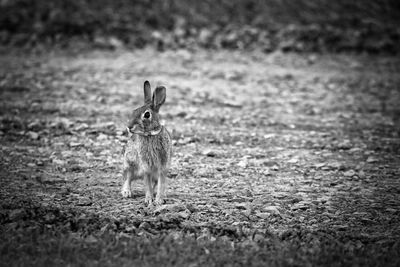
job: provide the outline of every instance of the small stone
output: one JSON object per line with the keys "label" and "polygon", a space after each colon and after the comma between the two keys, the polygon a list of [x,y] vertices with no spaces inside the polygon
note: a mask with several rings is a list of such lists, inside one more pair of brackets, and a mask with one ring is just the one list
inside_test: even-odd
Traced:
{"label": "small stone", "polygon": [[265,168],[262,172],[265,176],[267,176],[271,175],[271,172],[269,168]]}
{"label": "small stone", "polygon": [[328,163],[327,167],[330,167],[330,169],[338,169],[340,170],[344,168],[342,167],[344,167],[342,163],[338,162],[332,162]]}
{"label": "small stone", "polygon": [[310,208],[309,203],[301,201],[301,202],[295,204],[290,208],[293,210],[306,210]]}
{"label": "small stone", "polygon": [[181,138],[176,142],[180,145],[184,145],[188,144],[192,142],[192,139],[189,137],[184,137],[182,138]]}
{"label": "small stone", "polygon": [[342,174],[346,177],[351,177],[357,174],[356,173],[354,170],[349,170],[345,172]]}
{"label": "small stone", "polygon": [[189,218],[191,213],[190,212],[189,210],[183,210],[185,211],[178,212],[177,215],[182,218],[185,219]]}
{"label": "small stone", "polygon": [[267,212],[256,212],[256,216],[260,218],[265,219],[269,218],[271,215],[271,213]]}
{"label": "small stone", "polygon": [[101,133],[97,136],[97,140],[107,140],[108,138],[108,136],[102,133]]}
{"label": "small stone", "polygon": [[89,128],[89,125],[85,123],[81,123],[83,124],[80,124],[76,126],[75,126],[74,130],[77,131],[85,130]]}
{"label": "small stone", "polygon": [[112,37],[95,37],[94,41],[95,45],[102,48],[113,49],[118,49],[123,47],[124,46],[123,42],[119,39],[111,36]]}
{"label": "small stone", "polygon": [[75,154],[73,151],[67,150],[66,151],[62,151],[61,154],[63,159],[64,158],[73,157]]}
{"label": "small stone", "polygon": [[313,166],[315,166],[315,168],[319,169],[325,167],[326,163],[317,163]]}
{"label": "small stone", "polygon": [[269,213],[274,214],[280,214],[280,212],[277,206],[267,206],[263,208],[263,210]]}
{"label": "small stone", "polygon": [[347,150],[351,148],[352,148],[352,144],[351,144],[350,140],[344,140],[336,146],[340,149]]}
{"label": "small stone", "polygon": [[52,162],[57,165],[64,165],[66,162],[62,160],[57,159],[53,159]]}
{"label": "small stone", "polygon": [[356,153],[361,151],[363,150],[359,147],[354,147],[350,149],[349,152],[352,153]]}
{"label": "small stone", "polygon": [[237,164],[239,167],[246,168],[248,164],[246,160],[242,160]]}
{"label": "small stone", "polygon": [[275,171],[279,170],[279,166],[278,165],[274,165],[270,168]]}
{"label": "small stone", "polygon": [[373,163],[378,161],[378,159],[372,156],[369,156],[366,161],[368,163]]}
{"label": "small stone", "polygon": [[223,104],[225,106],[235,108],[241,108],[243,106],[240,102],[231,100],[232,101],[225,101],[220,104]]}
{"label": "small stone", "polygon": [[366,176],[365,172],[362,170],[361,169],[358,173],[358,177],[361,178],[365,178]]}
{"label": "small stone", "polygon": [[235,208],[240,209],[246,210],[248,208],[248,204],[246,203],[236,203],[235,206]]}
{"label": "small stone", "polygon": [[27,125],[27,128],[30,129],[36,128],[41,126],[41,124],[39,120],[36,120],[32,122]]}
{"label": "small stone", "polygon": [[276,136],[277,135],[272,133],[270,134],[266,134],[262,137],[265,139],[269,139],[272,138]]}
{"label": "small stone", "polygon": [[141,229],[148,229],[152,226],[147,222],[142,222],[139,226],[138,228]]}
{"label": "small stone", "polygon": [[82,143],[76,142],[70,142],[69,145],[71,147],[78,147],[84,145]]}
{"label": "small stone", "polygon": [[29,131],[28,134],[31,139],[35,140],[39,139],[39,134],[37,132]]}
{"label": "small stone", "polygon": [[210,149],[207,149],[203,151],[202,154],[209,157],[214,157],[218,154],[216,152]]}

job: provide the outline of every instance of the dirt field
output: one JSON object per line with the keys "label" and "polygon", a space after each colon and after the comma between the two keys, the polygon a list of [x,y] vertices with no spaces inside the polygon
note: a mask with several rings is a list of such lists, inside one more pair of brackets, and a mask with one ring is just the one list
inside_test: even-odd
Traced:
{"label": "dirt field", "polygon": [[[1,140],[0,209],[0,266],[132,266],[266,266],[321,266],[400,266],[400,250],[400,60],[392,57],[337,55],[296,54],[214,51],[181,51],[160,53],[150,49],[131,52],[52,53],[36,55],[13,52],[0,54],[0,136]],[[174,155],[168,178],[168,196],[166,205],[149,208],[144,205],[143,182],[134,183],[134,198],[124,199],[120,195],[122,150],[127,138],[124,126],[130,112],[143,102],[143,84],[144,80],[167,86],[167,100],[160,112],[165,125],[173,135]]]}

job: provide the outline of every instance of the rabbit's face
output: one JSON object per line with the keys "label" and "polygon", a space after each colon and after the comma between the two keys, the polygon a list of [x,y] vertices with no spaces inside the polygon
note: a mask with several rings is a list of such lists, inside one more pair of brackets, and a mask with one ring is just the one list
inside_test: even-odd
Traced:
{"label": "rabbit's face", "polygon": [[153,110],[151,105],[146,105],[136,109],[133,111],[131,119],[128,125],[128,126],[132,132],[139,131],[148,131],[156,129],[159,125],[159,117],[157,113]]}
{"label": "rabbit's face", "polygon": [[158,111],[165,101],[166,95],[166,88],[162,86],[158,86],[155,90],[151,98],[151,89],[149,81],[145,81],[144,86],[144,105],[134,110],[128,125],[128,129],[132,132],[139,131],[145,131],[143,132],[151,131],[156,129],[160,127]]}

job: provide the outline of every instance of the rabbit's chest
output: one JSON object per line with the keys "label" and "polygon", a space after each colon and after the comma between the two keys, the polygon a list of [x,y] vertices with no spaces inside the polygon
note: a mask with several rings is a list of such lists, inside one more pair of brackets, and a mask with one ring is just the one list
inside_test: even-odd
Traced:
{"label": "rabbit's chest", "polygon": [[163,159],[165,158],[164,154],[166,153],[164,148],[160,144],[157,139],[154,138],[153,140],[145,140],[148,142],[139,142],[142,140],[129,141],[127,149],[125,155],[127,162],[132,166],[134,166],[135,172],[139,175],[152,172],[162,168],[165,164]]}

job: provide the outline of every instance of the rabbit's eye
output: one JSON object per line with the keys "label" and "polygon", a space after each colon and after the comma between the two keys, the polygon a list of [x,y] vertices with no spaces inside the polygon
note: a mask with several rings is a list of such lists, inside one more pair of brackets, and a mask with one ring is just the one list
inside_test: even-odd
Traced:
{"label": "rabbit's eye", "polygon": [[151,113],[149,111],[145,111],[147,112],[143,113],[143,117],[146,119],[149,119],[151,117]]}

